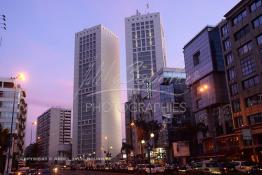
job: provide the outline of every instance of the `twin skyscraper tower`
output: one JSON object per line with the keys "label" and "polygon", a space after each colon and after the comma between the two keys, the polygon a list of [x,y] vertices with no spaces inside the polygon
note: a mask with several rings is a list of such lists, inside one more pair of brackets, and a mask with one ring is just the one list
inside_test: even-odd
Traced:
{"label": "twin skyscraper tower", "polygon": [[[79,32],[75,34],[74,75],[73,122],[73,149],[73,157],[82,157],[86,158],[90,157],[103,158],[109,151],[113,157],[120,153],[122,142],[122,127],[121,106],[120,67],[120,57],[119,40],[116,34],[115,34],[108,29],[101,25],[98,25]],[[144,81],[166,65],[166,53],[164,35],[159,13],[153,13],[141,14],[138,12],[133,16],[125,18],[126,55],[127,91],[128,99],[134,94],[140,91]]]}

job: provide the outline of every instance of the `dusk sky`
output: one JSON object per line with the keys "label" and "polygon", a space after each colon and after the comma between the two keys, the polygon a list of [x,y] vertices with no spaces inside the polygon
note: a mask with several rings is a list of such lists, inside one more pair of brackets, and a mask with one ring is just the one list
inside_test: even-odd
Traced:
{"label": "dusk sky", "polygon": [[[125,33],[124,18],[135,14],[137,8],[143,14],[146,10],[146,4],[149,3],[149,12],[160,12],[166,38],[167,52],[167,67],[184,67],[183,52],[183,46],[207,24],[215,25],[222,20],[224,14],[234,6],[240,0],[135,0],[41,0],[0,0],[0,14],[5,14],[7,18],[7,31],[0,30],[0,34],[2,37],[2,43],[0,47],[0,77],[8,77],[16,75],[19,72],[25,72],[27,76],[27,81],[22,84],[27,93],[28,110],[27,133],[26,142],[28,145],[31,126],[31,122],[36,119],[39,115],[50,107],[57,106],[72,108],[73,98],[74,34],[79,31],[96,25],[101,24],[110,29],[119,36],[120,41],[121,71],[121,79],[122,87],[126,86],[125,59]],[[124,92],[122,99],[124,104]]]}

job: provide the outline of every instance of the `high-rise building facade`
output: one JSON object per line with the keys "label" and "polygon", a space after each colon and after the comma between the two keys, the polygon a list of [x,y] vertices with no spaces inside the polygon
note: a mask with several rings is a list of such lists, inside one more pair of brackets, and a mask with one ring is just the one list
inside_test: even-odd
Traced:
{"label": "high-rise building facade", "polygon": [[[10,131],[8,132],[11,133],[11,125],[12,127],[12,133],[14,137],[12,137],[12,142],[11,151],[10,149],[11,156],[15,156],[15,159],[18,161],[20,157],[23,153],[25,140],[25,129],[26,125],[27,111],[26,94],[24,90],[22,89],[20,85],[16,84],[14,80],[5,78],[0,78],[0,122],[2,129],[6,128]],[[13,167],[18,166],[16,165],[12,165],[12,161],[10,158],[9,165],[9,170]],[[12,124],[12,116],[13,118],[13,127]]]}
{"label": "high-rise building facade", "polygon": [[82,157],[86,157],[90,155],[100,158],[105,157],[105,152],[109,151],[113,156],[119,153],[121,148],[122,135],[121,130],[120,95],[120,68],[119,45],[118,37],[108,29],[101,25],[98,25],[79,32],[75,34],[75,54],[74,77],[74,87],[73,134],[73,157],[81,156]]}
{"label": "high-rise building facade", "polygon": [[37,142],[39,146],[39,157],[45,158],[46,161],[51,162],[60,161],[64,159],[64,161],[69,158],[71,157],[71,110],[62,108],[50,108],[45,112],[37,118],[37,131],[36,136]]}
{"label": "high-rise building facade", "polygon": [[[185,66],[187,77],[187,83],[189,86],[191,91],[192,109],[195,119],[197,131],[198,152],[202,155],[206,155],[215,154],[219,152],[218,144],[219,140],[218,136],[232,133],[233,126],[230,114],[224,113],[223,112],[229,103],[227,92],[225,86],[226,82],[225,77],[223,56],[222,53],[221,42],[219,32],[219,27],[215,27],[207,26],[189,41],[184,47],[184,54]],[[235,138],[230,138],[230,145],[236,145],[236,142]]]}
{"label": "high-rise building facade", "polygon": [[137,10],[137,14],[132,16],[125,19],[126,58],[127,84],[128,94],[128,98],[131,98],[132,93],[136,93],[140,90],[147,79],[150,79],[151,76],[162,68],[166,66],[166,53],[165,44],[164,33],[162,25],[160,18],[160,13],[156,13],[140,14]]}
{"label": "high-rise building facade", "polygon": [[232,108],[235,133],[240,139],[241,154],[253,161],[262,161],[262,145],[262,86],[262,39],[262,0],[242,0],[228,12],[225,15],[225,19],[220,24],[220,33],[222,41],[225,66],[226,68],[226,77],[228,88],[228,92]]}

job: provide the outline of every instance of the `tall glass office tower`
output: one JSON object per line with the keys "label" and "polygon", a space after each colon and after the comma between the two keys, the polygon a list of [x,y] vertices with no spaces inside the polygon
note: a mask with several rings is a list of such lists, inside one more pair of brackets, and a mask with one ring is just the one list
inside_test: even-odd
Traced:
{"label": "tall glass office tower", "polygon": [[131,95],[140,91],[145,81],[151,77],[155,73],[166,65],[166,53],[164,35],[162,24],[160,18],[160,13],[154,13],[142,14],[137,11],[136,15],[129,17],[125,18],[125,26],[126,48],[126,55],[127,77],[128,99],[130,99]]}

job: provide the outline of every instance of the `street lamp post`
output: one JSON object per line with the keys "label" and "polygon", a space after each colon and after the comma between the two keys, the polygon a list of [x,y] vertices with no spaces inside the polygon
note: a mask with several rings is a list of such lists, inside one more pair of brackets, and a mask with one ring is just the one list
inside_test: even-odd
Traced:
{"label": "street lamp post", "polygon": [[[153,146],[153,142],[152,144],[153,140],[154,136],[155,137],[154,133],[150,133],[150,138],[147,142],[146,147],[147,145],[148,156],[149,170],[151,175],[151,157],[150,153],[151,151],[151,147]],[[141,141],[141,146],[142,148],[141,153],[143,149],[143,146],[146,142],[143,138]]]}
{"label": "street lamp post", "polygon": [[8,146],[8,147],[7,164],[5,174],[7,175],[9,174],[9,170],[10,158],[14,158],[13,157],[13,156],[11,157],[11,150],[13,147],[13,124],[15,109],[16,99],[17,87],[15,83],[16,80],[19,79],[23,81],[24,79],[25,81],[25,76],[23,74],[19,74],[15,77],[11,77],[11,80],[15,81],[14,82],[14,88],[13,99],[12,114],[11,121],[10,136]]}

